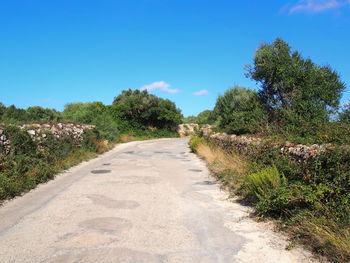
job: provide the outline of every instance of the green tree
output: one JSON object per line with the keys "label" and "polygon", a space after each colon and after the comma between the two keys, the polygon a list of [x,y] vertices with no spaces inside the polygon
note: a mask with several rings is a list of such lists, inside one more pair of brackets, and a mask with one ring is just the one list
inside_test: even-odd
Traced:
{"label": "green tree", "polygon": [[29,107],[27,110],[27,116],[28,120],[33,121],[54,121],[59,119],[61,114],[54,109],[45,108],[38,106],[32,106],[34,107]]}
{"label": "green tree", "polygon": [[2,118],[4,122],[9,123],[18,124],[28,121],[28,116],[26,110],[18,108],[17,108],[13,105],[11,105],[5,109],[4,113]]}
{"label": "green tree", "polygon": [[97,130],[100,132],[101,137],[105,139],[112,140],[116,139],[119,135],[119,130],[117,121],[112,117],[112,114],[108,106],[106,106],[101,102],[83,103],[80,102],[76,103],[72,103],[65,105],[65,108],[62,114],[64,121],[79,123],[90,124],[96,125]]}
{"label": "green tree", "polygon": [[350,124],[350,102],[349,102],[344,105],[343,104],[342,110],[339,114],[339,121],[344,122],[342,123]]}
{"label": "green tree", "polygon": [[201,112],[200,112],[197,117],[197,123],[200,124],[208,124],[212,125],[215,124],[217,118],[215,112],[211,110],[205,110]]}
{"label": "green tree", "polygon": [[340,97],[345,88],[345,84],[340,81],[339,75],[328,66],[320,66],[315,64],[309,59],[302,58],[298,51],[292,51],[290,46],[286,42],[278,37],[272,44],[262,44],[256,52],[253,66],[248,65],[246,68],[248,72],[246,75],[261,84],[261,88],[259,92],[259,96],[266,108],[271,122],[276,122],[281,125],[292,124],[300,124],[304,122],[312,122],[323,123],[329,121],[329,114],[338,109]]}
{"label": "green tree", "polygon": [[154,126],[158,128],[171,128],[180,123],[181,123],[182,117],[181,111],[177,108],[175,104],[169,100],[160,98],[154,95],[150,94],[146,91],[134,90],[129,89],[124,91],[114,99],[112,108],[115,118],[119,119],[130,124],[131,127],[136,128],[140,128],[150,126]]}
{"label": "green tree", "polygon": [[4,114],[6,110],[6,106],[2,103],[0,101],[0,119],[1,121],[2,117]]}
{"label": "green tree", "polygon": [[182,122],[187,124],[190,123],[197,123],[197,117],[193,115],[191,115],[185,118],[183,118]]}
{"label": "green tree", "polygon": [[224,94],[219,96],[216,102],[214,110],[215,113],[218,117],[219,127],[230,133],[242,134],[243,133],[250,133],[257,132],[263,123],[266,118],[266,115],[259,100],[257,92],[243,87],[236,86],[227,90]]}
{"label": "green tree", "polygon": [[189,123],[206,124],[210,124],[212,125],[216,123],[217,118],[213,110],[205,110],[201,112],[196,116],[191,115],[183,119],[183,123]]}

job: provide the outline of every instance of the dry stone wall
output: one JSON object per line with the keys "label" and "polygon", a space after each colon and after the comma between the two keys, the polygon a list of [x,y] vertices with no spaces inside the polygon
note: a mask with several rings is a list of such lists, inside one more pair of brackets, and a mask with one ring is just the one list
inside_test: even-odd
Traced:
{"label": "dry stone wall", "polygon": [[182,124],[178,125],[177,130],[178,134],[179,132],[180,137],[184,137],[193,135],[195,134],[195,130],[197,130],[199,129],[199,125],[198,124],[190,123],[188,124]]}
{"label": "dry stone wall", "polygon": [[[19,126],[19,129],[26,131],[32,139],[34,141],[43,141],[47,137],[47,133],[50,132],[54,138],[58,139],[63,136],[69,136],[74,139],[75,142],[79,145],[83,139],[84,130],[88,129],[89,130],[93,129],[96,126],[92,125],[81,124],[67,123],[44,123],[42,124],[26,124]],[[10,135],[5,134],[4,128],[0,126],[0,148],[3,148],[3,152],[7,155],[10,151],[11,145],[10,139]]]}
{"label": "dry stone wall", "polygon": [[177,130],[178,134],[179,132],[180,137],[185,137],[194,135],[196,132],[200,130],[204,134],[206,135],[211,133],[214,126],[212,125],[206,124],[201,126],[201,129],[200,126],[198,124],[192,123],[188,123],[190,124],[182,124],[178,125]]}
{"label": "dry stone wall", "polygon": [[0,151],[0,155],[3,152],[6,154],[9,153],[10,147],[10,141],[8,137],[5,133],[3,128],[0,127],[0,148],[3,148],[3,150],[4,151]]}
{"label": "dry stone wall", "polygon": [[[203,136],[209,140],[212,141],[218,145],[224,150],[229,152],[236,151],[241,154],[245,154],[249,155],[253,151],[255,147],[260,145],[260,144],[264,143],[262,139],[253,137],[245,136],[230,135],[225,133],[214,133],[202,130]],[[314,144],[309,146],[300,144],[294,144],[286,141],[283,145],[277,143],[269,142],[271,147],[278,148],[281,154],[289,155],[290,157],[295,159],[301,162],[306,161],[311,158],[317,158],[318,155],[332,146],[329,144],[322,144],[324,145]]]}

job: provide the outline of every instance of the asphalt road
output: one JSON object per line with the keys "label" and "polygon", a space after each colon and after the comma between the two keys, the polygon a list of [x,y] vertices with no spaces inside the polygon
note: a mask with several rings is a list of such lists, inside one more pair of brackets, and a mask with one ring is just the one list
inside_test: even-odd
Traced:
{"label": "asphalt road", "polygon": [[227,199],[227,195],[211,177],[204,163],[195,155],[191,153],[187,145],[187,139],[161,139],[156,140],[123,144],[93,160],[81,164],[57,176],[56,179],[38,187],[25,195],[5,203],[0,209],[0,262],[183,262],[311,262],[310,254],[298,248],[291,251],[284,250],[289,241],[270,230],[269,224],[254,222],[249,216],[249,208]]}

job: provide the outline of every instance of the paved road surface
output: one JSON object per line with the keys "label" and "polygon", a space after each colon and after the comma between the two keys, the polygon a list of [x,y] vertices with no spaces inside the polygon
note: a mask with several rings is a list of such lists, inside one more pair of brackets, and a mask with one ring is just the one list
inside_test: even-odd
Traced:
{"label": "paved road surface", "polygon": [[188,150],[187,139],[162,139],[142,142],[133,142],[117,146],[115,149],[93,160],[79,165],[60,175],[54,180],[37,188],[24,196],[11,201],[0,207],[0,262],[152,262],[309,262],[309,254],[300,249],[285,251],[286,240],[274,233],[264,224],[255,222],[248,218],[248,208],[226,199],[227,195],[209,175],[204,163]]}

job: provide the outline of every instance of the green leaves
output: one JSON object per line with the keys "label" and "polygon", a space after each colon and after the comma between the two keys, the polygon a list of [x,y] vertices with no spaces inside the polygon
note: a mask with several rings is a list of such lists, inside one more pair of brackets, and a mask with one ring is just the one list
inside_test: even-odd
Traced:
{"label": "green leaves", "polygon": [[262,44],[255,54],[254,61],[254,66],[249,66],[246,68],[248,72],[247,76],[260,83],[261,87],[259,94],[260,99],[268,111],[270,122],[276,122],[280,125],[299,125],[304,121],[315,123],[326,123],[329,119],[329,114],[333,112],[338,108],[341,95],[345,88],[345,84],[340,81],[339,75],[328,66],[319,66],[315,64],[309,59],[303,59],[297,51],[292,51],[290,46],[278,37],[272,44]]}
{"label": "green leaves", "polygon": [[257,132],[262,124],[266,118],[266,114],[264,111],[262,106],[259,101],[258,96],[256,92],[243,87],[235,86],[235,87],[227,90],[224,94],[219,96],[216,103],[214,110],[215,115],[219,117],[219,127],[226,130],[227,132],[232,133],[240,134],[245,133],[250,133]]}
{"label": "green leaves", "polygon": [[129,89],[124,91],[113,100],[112,111],[116,113],[116,118],[130,122],[132,127],[140,128],[140,126],[146,127],[149,126],[160,128],[171,128],[182,122],[182,115],[180,109],[176,108],[176,104],[167,99],[163,99],[151,94],[146,91],[134,90]]}

